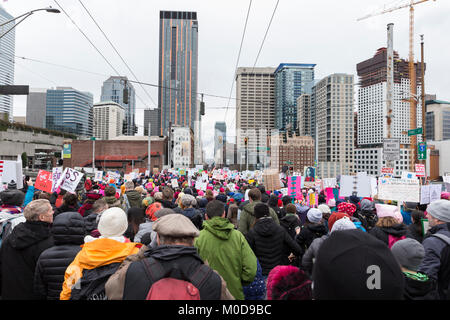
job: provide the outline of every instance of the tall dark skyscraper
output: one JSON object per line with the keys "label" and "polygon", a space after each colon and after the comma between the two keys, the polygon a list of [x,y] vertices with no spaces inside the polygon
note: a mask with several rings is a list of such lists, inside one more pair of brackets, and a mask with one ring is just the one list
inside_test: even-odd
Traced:
{"label": "tall dark skyscraper", "polygon": [[160,109],[161,125],[160,127],[161,135],[167,135],[169,124],[194,128],[194,122],[196,118],[197,106],[198,59],[198,24],[196,12],[164,11],[160,11],[160,29],[159,52],[159,75],[158,108]]}
{"label": "tall dark skyscraper", "polygon": [[154,108],[156,109],[145,109],[144,112],[144,136],[148,136],[148,125],[150,122],[151,126],[151,136],[159,136],[160,134],[160,113],[158,108]]}

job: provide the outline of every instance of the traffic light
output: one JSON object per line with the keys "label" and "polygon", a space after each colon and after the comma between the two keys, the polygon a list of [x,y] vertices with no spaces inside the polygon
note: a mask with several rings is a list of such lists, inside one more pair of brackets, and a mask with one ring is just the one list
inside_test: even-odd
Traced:
{"label": "traffic light", "polygon": [[205,104],[202,100],[202,102],[200,102],[200,115],[205,115]]}
{"label": "traffic light", "polygon": [[127,130],[128,128],[126,120],[124,120],[123,123],[122,130],[122,134],[126,135],[127,134]]}
{"label": "traffic light", "polygon": [[244,137],[244,142],[246,147],[248,143],[248,137]]}

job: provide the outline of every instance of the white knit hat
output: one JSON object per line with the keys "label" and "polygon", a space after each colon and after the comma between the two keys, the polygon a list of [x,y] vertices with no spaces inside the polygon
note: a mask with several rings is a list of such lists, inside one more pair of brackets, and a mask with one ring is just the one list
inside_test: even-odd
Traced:
{"label": "white knit hat", "polygon": [[330,231],[331,233],[335,231],[343,230],[356,229],[356,227],[354,223],[347,217],[343,217],[335,222],[332,227],[331,231]]}
{"label": "white knit hat", "polygon": [[128,227],[128,222],[126,213],[120,208],[116,207],[112,207],[104,211],[101,216],[98,225],[98,230],[103,237],[118,237],[124,234]]}
{"label": "white knit hat", "polygon": [[331,211],[328,205],[324,204],[320,204],[318,207],[318,208],[323,214],[327,214],[327,213],[331,214]]}
{"label": "white knit hat", "polygon": [[318,209],[314,208],[312,208],[308,210],[307,215],[307,219],[312,223],[320,223],[320,220],[321,222],[323,216],[322,212]]}

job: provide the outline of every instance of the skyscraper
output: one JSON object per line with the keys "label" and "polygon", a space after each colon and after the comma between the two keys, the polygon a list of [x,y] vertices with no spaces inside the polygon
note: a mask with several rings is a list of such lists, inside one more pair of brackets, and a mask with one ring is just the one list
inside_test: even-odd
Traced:
{"label": "skyscraper", "polygon": [[348,175],[353,173],[353,168],[354,146],[353,142],[354,136],[354,115],[353,104],[354,86],[353,75],[338,73],[327,76],[320,81],[312,89],[315,95],[315,100],[312,106],[315,110],[317,120],[316,139],[317,151],[320,176],[324,178],[332,177],[336,175]]}
{"label": "skyscraper", "polygon": [[198,58],[198,24],[196,12],[164,11],[160,11],[160,28],[159,55],[158,106],[161,118],[160,135],[168,135],[169,122],[174,126],[189,127],[193,129],[196,118],[197,106]]}
{"label": "skyscraper", "polygon": [[[263,163],[264,159],[268,159],[267,152],[267,141],[271,134],[271,130],[275,127],[275,82],[274,74],[275,68],[247,67],[239,67],[236,73],[236,139],[237,161],[240,165],[245,163],[245,153],[248,153],[248,160],[249,164]],[[247,148],[245,148],[244,138],[247,138]]]}
{"label": "skyscraper", "polygon": [[305,64],[281,63],[274,72],[275,75],[276,109],[276,122],[275,127],[282,131],[289,130],[295,130],[297,126],[297,98],[303,94],[307,93],[311,93],[311,89],[314,83],[314,68],[316,64]]}
{"label": "skyscraper", "polygon": [[214,153],[215,163],[217,164],[221,164],[225,163],[226,157],[226,144],[225,146],[226,140],[226,123],[224,122],[216,122],[215,125],[214,146]]}
{"label": "skyscraper", "polygon": [[103,102],[110,101],[116,102],[124,108],[125,112],[126,130],[123,134],[125,135],[132,136],[134,135],[135,123],[136,103],[135,96],[135,90],[132,84],[127,81],[128,95],[128,104],[125,104],[123,94],[125,86],[125,80],[129,80],[124,76],[112,76],[103,83],[102,87],[101,96],[100,100]]}
{"label": "skyscraper", "polygon": [[[387,117],[386,97],[387,77],[387,48],[379,48],[373,57],[357,64],[356,66],[360,84],[358,91],[357,143],[358,147],[355,151],[355,172],[364,171],[369,174],[378,175],[382,167],[386,166],[386,162],[383,158],[383,140],[388,137],[386,116]],[[410,130],[410,104],[403,99],[409,99],[410,86],[408,60],[400,59],[398,53],[394,51],[394,82],[392,90],[393,104],[392,103],[393,115],[391,129],[391,138],[398,138],[401,145],[410,145],[410,137],[402,132]],[[400,160],[394,161],[394,176],[400,176],[402,171],[410,170],[411,164],[410,149],[400,147]],[[415,63],[415,67],[417,83],[417,96],[421,96],[421,67],[419,63]],[[421,99],[418,99],[417,104],[416,119],[418,128],[422,126],[422,116]],[[418,135],[416,140],[421,141],[422,136]]]}
{"label": "skyscraper", "polygon": [[123,123],[125,116],[125,112],[122,106],[114,102],[110,101],[111,102],[100,102],[93,105],[94,122],[94,126],[93,133],[96,138],[102,140],[110,140],[118,136],[122,136],[122,131]]}
{"label": "skyscraper", "polygon": [[160,134],[160,113],[158,108],[154,108],[156,109],[145,109],[144,112],[144,136],[148,136],[148,126],[150,122],[151,137],[152,136],[159,136]]}
{"label": "skyscraper", "polygon": [[[15,31],[13,28],[10,32],[0,39],[0,85],[14,85],[14,66],[15,44]],[[10,122],[13,118],[13,99],[11,95],[0,95],[0,113],[5,113],[9,115]],[[0,24],[12,19],[14,18],[10,14],[6,12],[4,8],[0,6]],[[0,34],[4,34],[6,32],[14,26],[15,22],[12,22],[0,27]]]}
{"label": "skyscraper", "polygon": [[30,88],[27,98],[26,120],[26,124],[32,126],[42,128],[46,128],[46,105],[47,89],[42,88]]}
{"label": "skyscraper", "polygon": [[87,137],[91,137],[93,133],[93,95],[88,92],[82,92],[70,87],[56,87],[56,89],[47,89],[46,106],[46,128],[61,131],[67,132]]}

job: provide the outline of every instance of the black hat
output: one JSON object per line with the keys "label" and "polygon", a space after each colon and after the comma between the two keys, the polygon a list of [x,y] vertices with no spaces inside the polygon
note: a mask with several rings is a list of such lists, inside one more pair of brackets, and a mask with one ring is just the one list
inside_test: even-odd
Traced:
{"label": "black hat", "polygon": [[18,206],[22,206],[24,202],[25,195],[22,191],[15,189],[6,189],[6,190],[0,193],[0,197],[3,204],[5,205]]}
{"label": "black hat", "polygon": [[380,299],[387,300],[403,298],[404,280],[402,272],[395,258],[388,247],[383,242],[368,234],[358,229],[334,232],[324,241],[319,250],[313,269],[313,295],[315,300],[367,300]]}
{"label": "black hat", "polygon": [[259,219],[263,217],[270,216],[270,213],[269,208],[266,204],[262,203],[257,203],[254,208],[254,214],[256,219]]}

